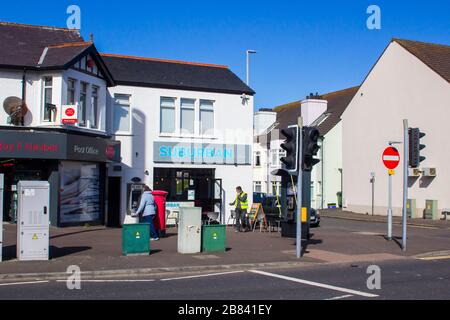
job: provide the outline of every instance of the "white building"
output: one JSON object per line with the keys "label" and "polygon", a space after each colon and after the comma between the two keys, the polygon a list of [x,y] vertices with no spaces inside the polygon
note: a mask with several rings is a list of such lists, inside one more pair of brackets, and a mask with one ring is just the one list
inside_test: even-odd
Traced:
{"label": "white building", "polygon": [[[322,161],[314,167],[311,176],[311,207],[320,209],[339,205],[337,193],[342,191],[342,126],[340,122],[341,116],[358,89],[355,87],[318,96],[311,95],[302,101],[296,101],[273,109],[276,114],[276,119],[269,128],[269,133],[256,136],[255,151],[262,155],[269,154],[269,165],[266,171],[264,165],[254,168],[254,186],[272,186],[260,191],[275,196],[281,186],[281,178],[270,173],[281,168],[280,158],[285,154],[280,146],[284,139],[280,132],[284,128],[297,123],[297,119],[301,114],[305,126],[313,126],[318,128],[321,134],[321,149],[317,157]],[[255,116],[259,116],[258,112]]]}
{"label": "white building", "polygon": [[129,185],[135,180],[149,185],[152,189],[168,191],[168,208],[190,205],[202,206],[204,212],[222,212],[222,222],[228,222],[231,209],[229,203],[234,201],[236,187],[240,185],[249,196],[249,203],[252,200],[253,91],[225,66],[113,55],[105,54],[103,58],[118,85],[109,89],[111,114],[112,132],[122,145],[122,164],[111,167],[109,173],[110,179],[115,179],[115,190],[119,192],[117,203],[120,207],[122,221],[130,221],[131,204],[129,198]]}
{"label": "white building", "polygon": [[[390,141],[403,141],[403,119],[408,119],[411,128],[417,127],[427,135],[420,141],[427,146],[421,153],[427,158],[421,163],[420,168],[436,168],[437,177],[430,177],[423,174],[417,177],[409,177],[409,198],[416,200],[418,215],[422,216],[426,200],[437,200],[439,209],[450,208],[450,189],[448,185],[450,174],[448,167],[450,156],[450,146],[448,137],[448,119],[450,115],[450,46],[394,39],[387,47],[368,75],[342,117],[343,135],[344,200],[351,211],[366,213],[371,211],[372,194],[370,180],[371,172],[375,173],[375,214],[386,215],[388,196],[388,174],[381,160],[381,154]],[[402,175],[403,169],[402,161],[393,178],[393,206],[395,215],[401,214],[402,202]],[[396,145],[399,151],[403,156],[403,145]]]}
{"label": "white building", "polygon": [[[119,160],[116,155],[118,144],[111,140],[107,133],[107,87],[115,85],[112,77],[92,42],[85,42],[77,31],[60,28],[34,26],[0,22],[0,101],[2,108],[0,112],[0,172],[5,175],[4,220],[15,220],[17,205],[17,196],[16,187],[19,180],[49,180],[52,191],[50,197],[50,219],[53,225],[59,226],[88,223],[103,223],[107,220],[105,203],[108,199],[105,190],[107,165],[115,160]],[[64,120],[74,120],[74,125],[63,124]],[[63,106],[67,106],[67,115]]]}

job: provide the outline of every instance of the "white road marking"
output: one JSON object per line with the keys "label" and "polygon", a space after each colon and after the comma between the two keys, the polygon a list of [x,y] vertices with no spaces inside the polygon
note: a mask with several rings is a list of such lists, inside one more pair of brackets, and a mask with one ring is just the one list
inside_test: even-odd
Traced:
{"label": "white road marking", "polygon": [[378,295],[350,289],[334,286],[306,280],[275,274],[262,271],[254,270],[250,270],[248,271],[253,273],[267,276],[295,282],[303,284],[322,288],[331,290],[338,291],[350,294],[355,295],[372,298],[377,297],[378,297]]}
{"label": "white road marking", "polygon": [[[152,279],[138,279],[134,280],[130,279],[123,279],[105,280],[100,280],[102,279],[94,280],[89,279],[83,280],[82,278],[81,282],[94,283],[105,283],[124,282],[153,282],[156,280]],[[67,280],[57,280],[55,281],[60,283],[65,282],[67,282]]]}
{"label": "white road marking", "polygon": [[161,281],[169,281],[176,280],[189,279],[205,277],[217,276],[224,275],[242,273],[246,271],[233,271],[231,272],[227,272],[210,274],[198,275],[193,276],[189,276],[174,278],[161,279]]}
{"label": "white road marking", "polygon": [[0,286],[10,286],[27,285],[36,284],[49,283],[49,281],[34,281],[32,282],[25,282],[9,283],[4,283],[0,284]]}
{"label": "white road marking", "polygon": [[450,259],[450,255],[446,255],[448,256],[434,256],[419,258],[420,260],[424,260],[428,261],[433,260],[441,260]]}
{"label": "white road marking", "polygon": [[329,301],[334,300],[338,300],[348,298],[353,297],[353,295],[342,295],[344,296],[339,296],[327,299],[324,300],[331,300]]}

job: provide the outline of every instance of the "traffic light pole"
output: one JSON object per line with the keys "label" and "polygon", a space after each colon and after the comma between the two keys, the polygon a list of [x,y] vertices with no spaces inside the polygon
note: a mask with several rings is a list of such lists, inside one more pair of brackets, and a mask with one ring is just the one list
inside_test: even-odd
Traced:
{"label": "traffic light pole", "polygon": [[298,120],[299,133],[298,150],[298,166],[297,189],[297,209],[296,230],[297,228],[296,237],[296,252],[297,258],[301,258],[302,250],[302,213],[303,201],[302,196],[303,170],[302,166],[303,158],[303,121],[302,117],[299,117]]}
{"label": "traffic light pole", "polygon": [[402,250],[406,252],[407,230],[407,208],[408,188],[408,184],[409,152],[409,127],[408,120],[404,118],[403,122],[404,130],[404,140],[403,171],[403,198],[402,219],[403,223],[402,224]]}

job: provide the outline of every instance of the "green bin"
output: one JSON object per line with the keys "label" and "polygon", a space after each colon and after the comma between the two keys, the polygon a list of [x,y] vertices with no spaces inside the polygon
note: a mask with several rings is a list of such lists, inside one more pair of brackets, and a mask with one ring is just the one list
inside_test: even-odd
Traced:
{"label": "green bin", "polygon": [[150,255],[150,224],[124,224],[122,230],[122,252],[124,256],[131,255]]}
{"label": "green bin", "polygon": [[202,228],[202,252],[225,252],[226,248],[225,249],[226,237],[226,225],[204,225]]}

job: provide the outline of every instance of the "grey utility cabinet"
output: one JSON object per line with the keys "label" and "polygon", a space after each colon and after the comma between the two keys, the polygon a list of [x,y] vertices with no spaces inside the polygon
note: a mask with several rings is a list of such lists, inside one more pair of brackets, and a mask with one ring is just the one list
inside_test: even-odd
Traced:
{"label": "grey utility cabinet", "polygon": [[4,175],[2,174],[0,174],[0,262],[2,261],[2,257],[3,237],[3,204],[4,184]]}
{"label": "grey utility cabinet", "polygon": [[18,184],[18,203],[17,232],[17,258],[22,261],[39,260],[49,260],[49,194],[50,196],[49,183],[46,181],[20,181]]}
{"label": "grey utility cabinet", "polygon": [[184,254],[192,254],[201,252],[201,231],[202,227],[201,214],[201,208],[193,207],[195,208],[181,207],[179,214],[178,237],[178,252]]}

